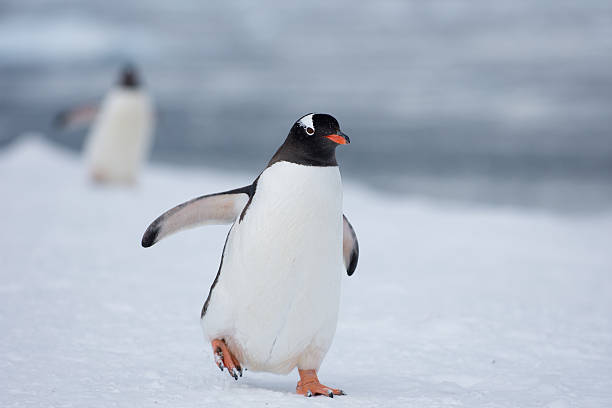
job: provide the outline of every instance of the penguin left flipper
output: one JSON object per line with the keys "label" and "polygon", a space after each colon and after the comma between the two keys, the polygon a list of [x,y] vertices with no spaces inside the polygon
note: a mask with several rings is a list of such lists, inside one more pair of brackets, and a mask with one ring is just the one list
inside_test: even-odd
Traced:
{"label": "penguin left flipper", "polygon": [[66,109],[60,112],[54,117],[53,124],[54,127],[60,129],[74,128],[90,124],[96,117],[99,111],[99,106],[95,104],[88,105],[82,105]]}
{"label": "penguin left flipper", "polygon": [[220,193],[201,196],[183,203],[167,211],[150,224],[144,234],[141,242],[143,247],[149,247],[165,237],[178,231],[203,225],[215,225],[232,223],[241,213],[253,194],[255,184]]}
{"label": "penguin left flipper", "polygon": [[356,268],[359,256],[359,247],[358,242],[355,231],[345,215],[343,215],[343,257],[348,276],[351,276],[354,272]]}

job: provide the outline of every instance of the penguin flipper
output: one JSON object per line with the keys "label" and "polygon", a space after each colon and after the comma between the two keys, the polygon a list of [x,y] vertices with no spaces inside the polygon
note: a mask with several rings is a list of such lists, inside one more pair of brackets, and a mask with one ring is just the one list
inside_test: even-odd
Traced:
{"label": "penguin flipper", "polygon": [[74,128],[87,125],[93,121],[97,115],[100,107],[94,104],[88,104],[66,109],[63,110],[56,115],[53,121],[53,127],[60,129]]}
{"label": "penguin flipper", "polygon": [[248,186],[220,193],[201,196],[183,203],[167,211],[151,223],[144,234],[141,243],[144,248],[149,247],[165,237],[178,231],[204,225],[216,225],[232,223],[242,212],[254,193],[254,184]]}
{"label": "penguin flipper", "polygon": [[355,231],[345,215],[343,215],[343,257],[348,276],[351,276],[354,272],[356,268],[359,256],[359,247],[358,242]]}

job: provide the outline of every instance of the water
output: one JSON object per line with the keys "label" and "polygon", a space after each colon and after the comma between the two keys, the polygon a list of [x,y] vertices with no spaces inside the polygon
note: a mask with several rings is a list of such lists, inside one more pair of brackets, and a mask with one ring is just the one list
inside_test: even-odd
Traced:
{"label": "water", "polygon": [[345,178],[389,191],[430,199],[469,203],[522,206],[547,210],[589,212],[612,207],[612,4],[608,1],[452,1],[311,2],[295,5],[280,1],[261,4],[254,2],[147,1],[116,4],[100,1],[55,0],[34,2],[4,1],[0,6],[0,147],[25,131],[40,131],[69,148],[80,149],[85,132],[55,132],[49,124],[58,109],[78,103],[98,100],[111,83],[121,62],[133,61],[141,67],[149,90],[155,97],[160,117],[153,160],[246,171],[256,176],[297,118],[310,111],[329,112],[336,116],[353,143],[338,153]]}

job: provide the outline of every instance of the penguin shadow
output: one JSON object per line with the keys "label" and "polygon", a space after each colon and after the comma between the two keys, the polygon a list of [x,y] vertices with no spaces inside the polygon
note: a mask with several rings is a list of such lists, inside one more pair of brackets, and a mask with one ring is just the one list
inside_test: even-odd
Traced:
{"label": "penguin shadow", "polygon": [[243,387],[255,390],[279,392],[278,393],[294,395],[297,382],[297,376],[294,380],[290,375],[284,378],[274,375],[263,373],[258,373],[254,375],[250,375],[249,371],[246,371],[245,376],[239,379],[238,383]]}

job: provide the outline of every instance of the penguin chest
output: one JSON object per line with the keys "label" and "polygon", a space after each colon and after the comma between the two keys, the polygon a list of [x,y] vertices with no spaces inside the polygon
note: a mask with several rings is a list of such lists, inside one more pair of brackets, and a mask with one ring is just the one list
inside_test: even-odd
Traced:
{"label": "penguin chest", "polygon": [[237,221],[229,234],[218,283],[211,295],[211,303],[206,316],[205,329],[209,336],[228,338],[248,368],[282,372],[293,368],[301,354],[315,348],[323,356],[331,343],[336,326],[342,269],[342,195],[340,175],[337,167],[316,167],[280,162],[270,167],[260,176],[255,195],[241,222]]}

